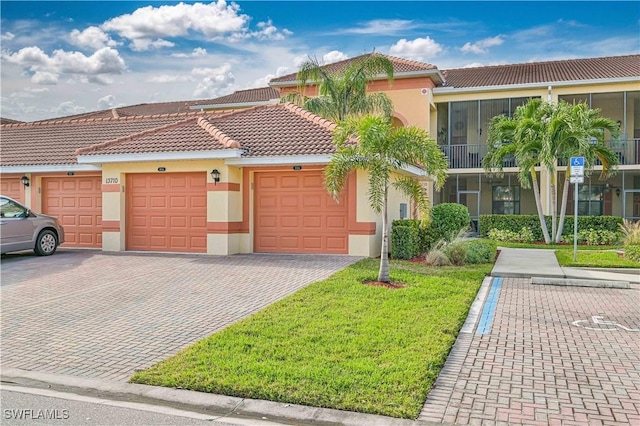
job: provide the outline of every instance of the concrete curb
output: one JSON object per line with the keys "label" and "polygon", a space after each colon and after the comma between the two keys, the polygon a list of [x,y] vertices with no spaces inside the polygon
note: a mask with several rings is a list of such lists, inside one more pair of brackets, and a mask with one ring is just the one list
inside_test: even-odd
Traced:
{"label": "concrete curb", "polygon": [[627,289],[631,288],[629,282],[621,281],[595,280],[563,278],[538,277],[532,277],[532,284],[541,285],[571,286],[578,287],[607,288]]}
{"label": "concrete curb", "polygon": [[382,416],[292,404],[219,395],[187,390],[128,383],[24,370],[15,368],[0,368],[0,375],[2,382],[23,385],[21,386],[44,388],[86,395],[98,395],[103,398],[106,396],[112,399],[166,405],[177,408],[225,417],[229,416],[299,425],[334,425],[357,426],[365,425],[378,426],[428,426],[440,424],[426,421],[411,420]]}

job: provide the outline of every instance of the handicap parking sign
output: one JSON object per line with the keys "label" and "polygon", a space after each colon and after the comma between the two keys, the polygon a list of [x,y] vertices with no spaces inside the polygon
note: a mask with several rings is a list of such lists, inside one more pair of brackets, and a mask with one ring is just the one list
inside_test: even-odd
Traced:
{"label": "handicap parking sign", "polygon": [[571,157],[570,162],[571,166],[579,166],[584,167],[584,157]]}
{"label": "handicap parking sign", "polygon": [[573,176],[584,176],[584,157],[571,157],[570,160],[570,167],[571,171],[570,175]]}

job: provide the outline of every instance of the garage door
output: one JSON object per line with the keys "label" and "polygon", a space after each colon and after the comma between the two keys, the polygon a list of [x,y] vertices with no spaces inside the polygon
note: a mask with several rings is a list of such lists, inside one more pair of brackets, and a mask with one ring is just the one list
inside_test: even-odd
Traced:
{"label": "garage door", "polygon": [[23,203],[24,201],[22,198],[22,185],[19,178],[6,178],[2,177],[0,180],[0,194],[8,197]]}
{"label": "garage door", "polygon": [[207,234],[207,206],[206,173],[176,173],[128,174],[127,179],[127,190],[126,245],[128,250],[178,252],[206,252]]}
{"label": "garage door", "polygon": [[348,254],[348,242],[346,190],[337,204],[329,195],[324,187],[322,170],[311,172],[267,172],[255,174],[255,228],[254,251],[259,252],[322,253]]}
{"label": "garage door", "polygon": [[65,231],[65,247],[91,247],[98,248],[102,246],[102,232],[101,227],[102,207],[101,176],[88,176],[84,177],[42,177],[42,212],[58,218]]}

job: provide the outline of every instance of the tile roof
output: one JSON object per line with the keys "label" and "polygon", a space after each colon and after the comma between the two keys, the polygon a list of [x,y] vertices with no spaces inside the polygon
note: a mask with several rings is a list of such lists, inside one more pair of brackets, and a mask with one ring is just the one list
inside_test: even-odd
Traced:
{"label": "tile roof", "polygon": [[145,117],[133,117],[102,119],[66,120],[53,120],[46,122],[13,124],[0,126],[0,130],[2,142],[0,146],[0,166],[63,165],[77,164],[75,150],[102,141],[110,140],[184,120],[185,114]]}
{"label": "tile roof", "polygon": [[[224,106],[228,104],[250,104],[272,100],[279,99],[279,92],[270,87],[263,87],[261,88],[249,89],[236,91],[231,94],[211,99],[189,100],[168,102],[148,103],[126,106],[116,107],[114,108],[55,118],[52,120],[73,120],[103,118],[111,118],[141,116],[145,116],[163,114],[173,114],[190,112],[194,111],[191,107],[203,105],[217,105]],[[40,120],[35,122],[51,121],[52,119]]]}
{"label": "tile roof", "polygon": [[244,157],[256,157],[294,155],[325,154],[335,153],[332,137],[333,123],[292,104],[275,104],[228,112],[211,113],[197,117],[193,117],[155,129],[151,129],[78,150],[77,155],[105,155],[151,153],[183,151],[204,151],[220,149],[241,149],[245,151]]}
{"label": "tile roof", "polygon": [[0,124],[18,124],[23,122],[21,121],[3,117],[0,117]]}
{"label": "tile roof", "polygon": [[[412,72],[428,71],[437,70],[436,66],[429,64],[381,54],[377,53],[369,53],[326,65],[323,67],[331,73],[341,71],[351,64],[374,54],[387,57],[393,63],[394,69],[394,74],[398,74]],[[269,85],[281,85],[289,83],[292,84],[297,84],[297,73],[293,73],[287,75],[275,78],[270,81]]]}
{"label": "tile roof", "polygon": [[632,77],[640,78],[640,55],[607,57],[540,62],[470,68],[453,69],[441,71],[445,78],[445,87],[460,88],[546,83],[569,81],[609,79]]}
{"label": "tile roof", "polygon": [[210,105],[249,104],[278,100],[280,96],[278,91],[270,87],[262,87],[264,88],[259,88],[236,91],[234,93],[211,100],[201,101],[196,102],[191,106]]}

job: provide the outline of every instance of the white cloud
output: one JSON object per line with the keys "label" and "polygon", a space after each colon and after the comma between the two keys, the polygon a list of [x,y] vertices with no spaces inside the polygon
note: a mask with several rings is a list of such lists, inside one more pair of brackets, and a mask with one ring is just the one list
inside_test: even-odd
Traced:
{"label": "white cloud", "polygon": [[230,33],[243,31],[249,20],[248,16],[239,14],[239,6],[234,3],[228,4],[223,0],[208,4],[197,3],[191,4],[164,5],[159,7],[148,6],[138,9],[131,14],[125,14],[109,20],[102,24],[102,29],[106,31],[115,31],[122,37],[132,40],[161,38],[166,37],[184,37],[191,31],[201,33],[210,38],[217,37]]}
{"label": "white cloud", "polygon": [[148,81],[154,83],[172,83],[190,81],[195,81],[193,77],[189,75],[179,74],[163,74],[151,77]]}
{"label": "white cloud", "polygon": [[155,49],[165,47],[171,47],[175,46],[175,43],[166,40],[160,39],[153,40],[151,39],[142,38],[140,39],[133,39],[129,46],[133,51],[145,51],[153,48]]}
{"label": "white cloud", "polygon": [[102,97],[98,99],[97,104],[98,109],[109,109],[115,106],[116,104],[115,98],[114,96],[110,94]]}
{"label": "white cloud", "polygon": [[250,35],[260,40],[282,40],[294,33],[286,29],[280,30],[274,26],[271,20],[269,20],[265,22],[259,22],[257,25],[259,31],[252,32]]}
{"label": "white cloud", "polygon": [[444,51],[444,47],[434,40],[427,36],[426,38],[417,38],[413,40],[402,39],[390,47],[390,54],[393,55],[420,61],[427,60],[435,56]]}
{"label": "white cloud", "polygon": [[192,76],[202,77],[192,95],[197,98],[206,97],[217,97],[232,91],[233,86],[235,82],[235,77],[231,70],[231,64],[225,64],[216,68],[194,68],[191,72]]}
{"label": "white cloud", "polygon": [[65,116],[83,113],[86,111],[86,108],[76,105],[74,101],[65,101],[60,104],[54,109],[55,113],[59,116]]}
{"label": "white cloud", "polygon": [[75,29],[70,33],[71,43],[82,48],[89,48],[97,50],[103,47],[109,46],[111,47],[116,46],[117,43],[109,37],[109,35],[104,32],[99,28],[94,26],[90,26],[82,31]]}
{"label": "white cloud", "polygon": [[58,75],[44,71],[36,71],[32,77],[31,80],[33,83],[43,85],[54,85],[58,83]]}
{"label": "white cloud", "polygon": [[3,52],[2,59],[10,63],[16,64],[33,73],[32,82],[39,84],[54,84],[61,75],[77,75],[86,77],[88,81],[101,84],[110,83],[106,78],[100,76],[106,74],[122,74],[126,68],[124,61],[116,50],[107,47],[97,50],[92,56],[87,56],[80,52],[69,52],[56,49],[50,57],[38,47],[33,46],[22,49],[15,53]]}
{"label": "white cloud", "polygon": [[15,35],[12,33],[10,32],[6,32],[0,36],[0,40],[5,41],[9,41],[15,38]]}
{"label": "white cloud", "polygon": [[330,52],[329,52],[322,57],[322,62],[325,64],[333,63],[350,58],[345,53],[335,50]]}
{"label": "white cloud", "polygon": [[343,33],[348,34],[381,35],[391,35],[417,28],[417,24],[410,20],[392,19],[376,19],[378,20],[373,20],[363,23],[358,26],[340,31]]}
{"label": "white cloud", "polygon": [[207,50],[199,47],[194,49],[189,53],[172,53],[171,55],[172,57],[181,58],[192,58],[203,57],[207,55]]}
{"label": "white cloud", "polygon": [[501,45],[505,42],[501,36],[496,36],[494,37],[486,38],[478,41],[474,43],[466,42],[460,50],[463,52],[468,53],[480,54],[487,53],[489,48],[492,47]]}

